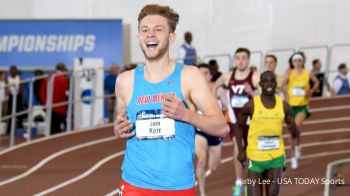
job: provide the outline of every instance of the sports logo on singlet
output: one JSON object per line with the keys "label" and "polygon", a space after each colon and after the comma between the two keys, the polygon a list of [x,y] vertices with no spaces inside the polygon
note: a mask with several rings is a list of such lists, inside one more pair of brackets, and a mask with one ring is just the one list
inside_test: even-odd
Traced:
{"label": "sports logo on singlet", "polygon": [[136,113],[136,136],[138,140],[162,139],[170,139],[175,138],[175,121],[172,119],[168,118],[163,114],[161,113],[161,109],[157,109],[153,110],[143,110]]}
{"label": "sports logo on singlet", "polygon": [[234,108],[242,108],[246,102],[247,103],[249,100],[248,95],[243,94],[245,87],[245,85],[243,84],[239,84],[235,85],[232,85],[231,88],[234,94],[231,98],[231,106]]}

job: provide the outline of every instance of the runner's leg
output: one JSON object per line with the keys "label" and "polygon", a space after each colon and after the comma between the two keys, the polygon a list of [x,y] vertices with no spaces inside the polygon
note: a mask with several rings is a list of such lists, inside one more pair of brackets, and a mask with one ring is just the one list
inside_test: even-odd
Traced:
{"label": "runner's leg", "polygon": [[206,159],[208,147],[207,139],[203,136],[198,134],[196,134],[195,139],[195,151],[197,159],[196,174],[198,182],[199,188],[201,195],[205,195],[205,182],[206,178],[205,175],[206,163]]}
{"label": "runner's leg", "polygon": [[217,171],[216,170],[219,165],[221,160],[222,144],[221,144],[214,146],[210,146],[209,149],[209,159],[208,166],[209,170],[213,171]]}
{"label": "runner's leg", "polygon": [[262,173],[250,171],[248,169],[248,179],[251,179],[256,184],[250,183],[247,184],[248,188],[248,196],[262,196],[263,194],[262,188],[263,190],[263,188],[261,183],[258,183],[262,181]]}
{"label": "runner's leg", "polygon": [[277,196],[279,192],[280,185],[279,185],[277,180],[282,178],[282,172],[283,174],[282,168],[272,168],[274,169],[270,169],[264,172],[265,176],[265,179],[271,180],[269,181],[272,183],[266,184],[266,195],[269,196]]}

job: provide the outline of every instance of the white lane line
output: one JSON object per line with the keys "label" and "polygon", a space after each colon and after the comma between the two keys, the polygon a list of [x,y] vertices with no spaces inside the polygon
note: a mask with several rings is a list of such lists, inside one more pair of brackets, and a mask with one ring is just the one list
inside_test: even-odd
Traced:
{"label": "white lane line", "polygon": [[[75,130],[71,132],[69,132],[58,134],[52,135],[48,137],[41,138],[33,140],[29,142],[22,143],[6,149],[2,151],[0,151],[0,156],[6,153],[16,150],[20,148],[26,147],[26,146],[38,143],[53,139],[70,135],[82,133],[89,131],[98,131],[103,128],[110,127],[112,127],[111,124],[107,124],[109,125],[103,125],[98,127],[81,129]],[[111,129],[111,132],[113,132],[113,129]]]}
{"label": "white lane line", "polygon": [[113,196],[119,193],[119,189],[115,189],[117,190],[113,190],[112,192],[106,194],[105,196]]}
{"label": "white lane line", "polygon": [[326,123],[334,122],[345,121],[350,121],[350,117],[339,117],[337,118],[329,118],[318,120],[308,120],[310,121],[306,120],[304,123],[303,121],[303,125],[313,124]]}
{"label": "white lane line", "polygon": [[[350,150],[343,150],[339,151],[333,151],[325,152],[309,155],[305,155],[300,157],[301,160],[309,159],[313,158],[317,158],[326,156],[335,155],[350,153]],[[233,160],[233,157],[232,156],[221,160],[220,164],[222,164]],[[287,159],[286,162],[290,162],[290,159]]]}
{"label": "white lane line", "polygon": [[[9,148],[0,151],[0,156],[11,151],[13,151],[26,146],[33,144],[42,142],[60,137],[66,136],[68,135],[81,133],[87,131],[93,131],[97,129],[100,129],[113,126],[111,124],[107,124],[97,127],[93,128],[89,128],[77,130],[71,132],[54,135],[51,136],[38,139],[28,142],[16,145],[16,146]],[[350,120],[350,118],[344,117],[342,118],[335,118],[320,120],[314,120],[306,121],[302,124],[315,124],[325,122],[335,122],[345,120]],[[330,107],[325,107],[313,109],[310,109],[310,112],[324,111],[331,110],[342,109],[346,109],[350,108],[350,106],[332,106]],[[331,97],[334,98],[340,98],[338,97]]]}
{"label": "white lane line", "polygon": [[121,151],[119,152],[106,157],[98,162],[92,167],[91,168],[80,175],[73,178],[55,186],[43,191],[36,194],[33,196],[40,196],[45,195],[49,193],[53,192],[64,187],[82,179],[89,175],[95,171],[99,168],[104,164],[109,161],[120,156],[124,154],[125,151]]}
{"label": "white lane line", "polygon": [[[307,159],[323,157],[327,156],[343,154],[350,153],[350,150],[343,150],[339,151],[333,151],[325,152],[309,155],[305,155],[300,157],[300,160],[304,160]],[[225,158],[220,161],[220,164],[223,164],[228,162],[233,161],[233,157],[231,156],[226,158]],[[105,195],[106,196],[113,196],[117,194],[118,192],[118,190],[115,190]],[[206,171],[206,177],[210,176],[211,172]],[[290,159],[287,159],[286,162],[290,162]],[[195,184],[197,187],[197,180]]]}
{"label": "white lane line", "polygon": [[310,102],[320,100],[326,100],[324,101],[338,99],[346,98],[350,98],[350,95],[336,95],[338,96],[324,97],[314,97],[310,99]]}
{"label": "white lane line", "polygon": [[346,106],[342,105],[344,106],[334,106],[324,107],[312,109],[312,108],[308,111],[312,112],[310,113],[319,112],[334,110],[347,109],[350,109],[350,106]]}
{"label": "white lane line", "polygon": [[[350,150],[342,150],[340,151],[333,151],[325,152],[309,155],[305,155],[300,157],[301,160],[309,159],[313,158],[317,158],[322,157],[335,155],[344,154],[350,153]],[[220,163],[221,164],[228,163],[226,162],[233,161],[233,157],[232,156],[221,160]],[[290,159],[287,159],[286,162],[290,162]]]}
{"label": "white lane line", "polygon": [[[336,155],[350,153],[350,150],[341,150],[339,151],[331,151],[325,152],[314,154],[302,156],[299,158],[302,160],[314,158],[324,157],[327,156]],[[290,162],[290,159],[285,160],[288,162]]]}
{"label": "white lane line", "polygon": [[[350,132],[350,129],[348,128],[341,128],[337,129],[325,130],[316,131],[302,132],[301,135],[302,136],[319,135],[328,134],[343,132]],[[223,147],[229,146],[233,145],[232,140],[231,142],[227,142],[223,143]],[[283,134],[284,139],[285,138],[288,138],[290,134]]]}
{"label": "white lane line", "polygon": [[[316,146],[320,146],[333,144],[337,144],[350,142],[350,139],[341,139],[337,140],[328,141],[312,142],[306,143],[299,145],[303,148]],[[234,144],[231,142],[225,142],[223,145],[223,147],[231,146]],[[289,149],[292,147],[289,145],[287,146],[285,146],[285,150]]]}
{"label": "white lane line", "polygon": [[[342,128],[332,129],[322,130],[314,131],[302,132],[301,135],[302,136],[320,135],[325,134],[337,133],[342,132],[349,132],[350,130],[348,127],[346,128]],[[285,134],[282,136],[287,137],[291,134]]]}
{"label": "white lane line", "polygon": [[[320,146],[326,145],[337,144],[345,143],[350,142],[350,139],[340,139],[338,140],[326,141],[316,142],[301,144],[300,146],[303,148],[309,147]],[[289,145],[285,147],[286,150],[291,148],[291,146]]]}
{"label": "white lane line", "polygon": [[[301,147],[306,148],[306,147],[319,146],[327,145],[332,144],[337,144],[350,142],[350,139],[338,139],[340,140],[336,140],[321,142],[316,142],[301,144]],[[302,159],[306,159],[318,157],[327,156],[335,154],[341,154],[345,153],[350,152],[350,150],[345,150],[343,151],[338,151],[326,152],[310,155],[305,155],[300,158]],[[233,156],[222,159],[220,162],[220,164],[222,164],[233,160]],[[117,194],[119,190],[115,190],[107,194],[105,195],[107,196],[112,196]],[[225,147],[230,146],[234,143],[230,142],[225,142],[223,145]],[[206,177],[208,177],[212,172],[208,170],[206,172]],[[290,146],[286,146],[285,149],[290,149]],[[199,185],[198,184],[197,180],[195,183],[195,186]],[[287,159],[286,162],[290,162],[290,159]],[[349,129],[346,130],[350,131]]]}
{"label": "white lane line", "polygon": [[34,166],[25,172],[19,175],[15,176],[11,178],[0,182],[0,186],[4,186],[5,185],[21,179],[25,177],[26,177],[34,172],[50,161],[62,155],[70,152],[76,150],[90,146],[106,142],[112,141],[117,139],[116,135],[112,137],[110,137],[92,141],[90,142],[84,143],[74,146],[65,149],[57,152],[49,156],[42,160]]}
{"label": "white lane line", "polygon": [[350,99],[350,95],[338,95],[336,96],[330,96],[314,97],[310,98],[310,101],[324,100],[335,99],[340,99],[349,97]]}

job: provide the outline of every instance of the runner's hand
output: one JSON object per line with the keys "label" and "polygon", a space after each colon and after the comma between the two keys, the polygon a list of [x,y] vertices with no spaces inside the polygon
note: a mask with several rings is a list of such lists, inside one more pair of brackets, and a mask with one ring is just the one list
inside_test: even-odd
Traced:
{"label": "runner's hand", "polygon": [[135,134],[134,130],[133,132],[130,131],[133,126],[133,125],[126,117],[125,113],[122,115],[118,115],[116,120],[114,124],[114,131],[115,135],[120,137],[121,138],[128,138],[135,135]]}
{"label": "runner's hand", "polygon": [[306,97],[309,98],[313,96],[311,95],[315,92],[312,90],[307,90],[306,93]]}
{"label": "runner's hand", "polygon": [[247,158],[246,156],[246,152],[244,150],[243,152],[239,152],[238,156],[237,157],[238,161],[240,161],[242,165],[243,169],[245,167]]}
{"label": "runner's hand", "polygon": [[254,91],[252,87],[249,83],[245,83],[244,86],[245,84],[244,90],[247,94],[252,95],[253,95]]}
{"label": "runner's hand", "polygon": [[187,111],[188,111],[183,102],[183,101],[174,95],[163,94],[164,98],[165,98],[162,104],[162,113],[168,117],[169,118],[176,120],[186,121],[187,115]]}

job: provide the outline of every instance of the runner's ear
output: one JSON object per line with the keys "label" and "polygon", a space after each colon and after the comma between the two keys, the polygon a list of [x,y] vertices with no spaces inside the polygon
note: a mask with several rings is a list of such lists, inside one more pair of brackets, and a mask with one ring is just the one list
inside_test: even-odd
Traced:
{"label": "runner's ear", "polygon": [[169,38],[169,43],[171,44],[175,41],[176,37],[176,33],[170,33]]}

